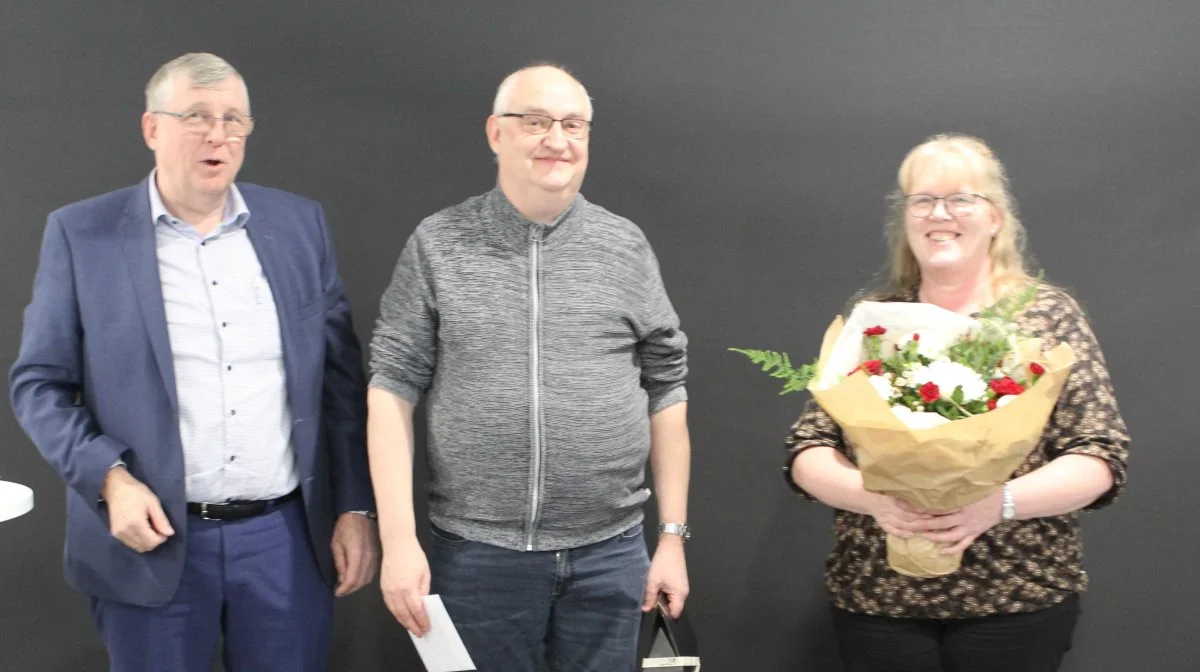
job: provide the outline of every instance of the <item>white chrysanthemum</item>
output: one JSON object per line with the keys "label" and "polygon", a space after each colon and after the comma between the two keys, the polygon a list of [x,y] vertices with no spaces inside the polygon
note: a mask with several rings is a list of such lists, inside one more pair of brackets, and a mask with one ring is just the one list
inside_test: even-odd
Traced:
{"label": "white chrysanthemum", "polygon": [[896,393],[890,381],[882,375],[869,376],[869,381],[875,389],[884,400],[890,400]]}
{"label": "white chrysanthemum", "polygon": [[996,401],[996,407],[1001,408],[1016,400],[1018,395],[1006,395],[999,397]]}
{"label": "white chrysanthemum", "polygon": [[986,399],[987,385],[975,371],[966,366],[956,362],[942,361],[935,361],[927,366],[917,367],[912,371],[911,378],[914,386],[920,386],[932,381],[938,388],[943,398],[950,399],[955,389],[962,386],[963,402]]}
{"label": "white chrysanthemum", "polygon": [[916,412],[902,405],[892,405],[892,412],[908,427],[912,429],[928,429],[948,423],[950,420],[937,413],[920,411]]}

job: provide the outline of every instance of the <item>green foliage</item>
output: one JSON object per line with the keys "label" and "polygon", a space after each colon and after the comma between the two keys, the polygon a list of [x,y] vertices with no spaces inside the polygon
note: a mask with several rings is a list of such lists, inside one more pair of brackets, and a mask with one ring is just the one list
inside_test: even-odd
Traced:
{"label": "green foliage", "polygon": [[951,345],[947,351],[947,355],[951,361],[960,363],[970,368],[979,374],[985,380],[991,379],[992,373],[1013,350],[1005,334],[991,335],[983,333],[973,336],[969,336]]}
{"label": "green foliage", "polygon": [[1040,271],[1036,279],[1032,282],[1019,294],[1002,299],[986,309],[981,313],[978,319],[983,322],[1005,325],[1010,325],[1015,322],[1017,315],[1031,305],[1036,298],[1038,289],[1044,276],[1044,271]]}
{"label": "green foliage", "polygon": [[[1034,302],[1043,276],[1040,272],[1037,279],[1018,294],[999,301],[976,317],[978,328],[951,344],[945,353],[949,360],[971,368],[985,381],[991,380],[994,372],[1012,352],[1017,316]],[[883,375],[890,381],[901,381],[902,377],[917,367],[930,365],[932,360],[919,353],[919,341],[913,340],[898,345],[886,357],[883,335],[864,335],[863,342],[866,368]],[[987,412],[987,400],[976,399],[965,401],[962,386],[954,388],[948,399],[944,396],[929,404],[925,404],[916,385],[910,382],[894,382],[890,404],[906,406],[914,411],[933,411],[953,420]],[[817,361],[795,368],[786,353],[768,350],[729,348],[733,352],[741,353],[774,378],[785,380],[781,395],[806,390],[817,374]],[[995,393],[989,390],[988,399],[995,399]]]}
{"label": "green foliage", "polygon": [[948,358],[971,368],[988,381],[993,372],[1013,350],[1010,336],[1017,336],[1015,320],[1036,299],[1038,288],[1043,275],[1039,273],[1037,280],[1031,283],[1020,293],[1000,300],[980,313],[976,320],[980,326],[978,332],[951,345],[947,351]]}
{"label": "green foliage", "polygon": [[882,359],[882,338],[879,336],[864,336],[864,348],[866,352],[866,361]]}
{"label": "green foliage", "polygon": [[769,373],[772,377],[785,380],[784,385],[779,395],[806,390],[817,372],[817,361],[794,368],[787,354],[768,350],[729,348],[730,351],[741,353],[747,357],[755,364],[760,365],[762,371]]}

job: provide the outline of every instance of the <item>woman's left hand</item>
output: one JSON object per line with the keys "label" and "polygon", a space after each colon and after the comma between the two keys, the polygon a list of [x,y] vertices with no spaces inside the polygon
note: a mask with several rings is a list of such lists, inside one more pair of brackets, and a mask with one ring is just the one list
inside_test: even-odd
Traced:
{"label": "woman's left hand", "polygon": [[1001,515],[1003,498],[1002,491],[998,490],[974,503],[953,511],[940,513],[924,522],[925,531],[920,533],[931,541],[950,545],[942,550],[942,554],[954,554],[961,553],[974,542],[979,535],[990,529],[1002,520]]}

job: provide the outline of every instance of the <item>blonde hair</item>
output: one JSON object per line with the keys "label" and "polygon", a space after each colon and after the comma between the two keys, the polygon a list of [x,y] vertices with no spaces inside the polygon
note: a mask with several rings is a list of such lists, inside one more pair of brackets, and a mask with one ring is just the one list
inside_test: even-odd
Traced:
{"label": "blonde hair", "polygon": [[959,172],[976,188],[977,192],[987,197],[1000,216],[1001,225],[990,243],[991,278],[996,300],[1023,290],[1034,280],[1027,269],[1025,229],[1018,216],[1017,204],[1011,193],[1005,168],[984,141],[978,138],[961,134],[939,134],[930,137],[907,154],[897,173],[897,189],[888,196],[889,212],[886,222],[885,236],[889,252],[888,260],[878,289],[864,294],[863,299],[872,300],[901,296],[916,289],[921,281],[920,268],[907,239],[905,223],[906,213],[906,196],[919,174],[931,169],[941,169]]}
{"label": "blonde hair", "polygon": [[231,76],[238,77],[246,94],[247,105],[249,109],[249,96],[245,81],[234,67],[222,58],[209,53],[189,53],[178,57],[160,67],[151,78],[145,87],[146,111],[160,110],[170,95],[170,89],[176,76],[180,74],[187,75],[192,86],[198,88],[205,88],[221,82]]}

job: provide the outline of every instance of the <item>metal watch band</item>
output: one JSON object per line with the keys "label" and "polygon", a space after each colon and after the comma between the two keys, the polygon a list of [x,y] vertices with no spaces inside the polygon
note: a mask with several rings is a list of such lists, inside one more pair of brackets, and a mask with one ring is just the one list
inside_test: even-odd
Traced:
{"label": "metal watch band", "polygon": [[659,533],[664,534],[671,534],[680,536],[685,541],[690,540],[691,532],[689,526],[685,523],[659,523],[658,528]]}
{"label": "metal watch band", "polygon": [[1001,512],[1003,521],[1008,521],[1013,519],[1015,515],[1015,501],[1009,484],[1005,483],[1002,487],[1002,508]]}

